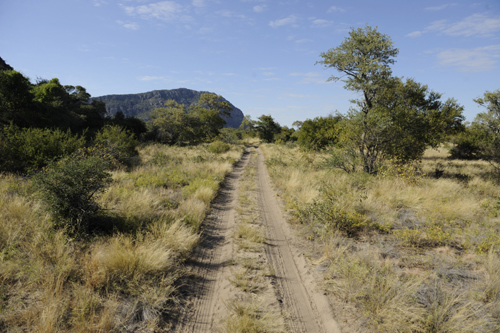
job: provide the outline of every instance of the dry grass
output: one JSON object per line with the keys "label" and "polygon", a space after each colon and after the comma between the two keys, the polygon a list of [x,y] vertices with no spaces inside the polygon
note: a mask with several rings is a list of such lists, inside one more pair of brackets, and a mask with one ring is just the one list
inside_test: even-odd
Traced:
{"label": "dry grass", "polygon": [[237,301],[233,301],[227,304],[228,309],[231,315],[226,318],[220,328],[220,332],[233,333],[274,333],[283,332],[282,325],[282,320],[278,317],[266,310],[264,306],[256,301],[249,299],[251,300]]}
{"label": "dry grass", "polygon": [[[356,317],[360,331],[395,332],[494,332],[500,329],[499,291],[500,260],[498,253],[500,246],[500,202],[498,183],[489,164],[483,161],[461,161],[449,160],[446,148],[427,151],[421,165],[422,173],[387,173],[375,176],[358,173],[348,174],[339,170],[327,170],[322,161],[322,154],[315,153],[308,154],[286,146],[264,145],[263,149],[272,180],[286,202],[294,222],[301,221],[301,233],[313,242],[323,244],[325,251],[318,263],[326,267],[325,287],[332,295],[352,306],[357,311],[344,315],[348,318]],[[362,221],[363,229],[359,232],[348,232],[344,229],[336,229],[342,223]]]}
{"label": "dry grass", "polygon": [[11,175],[0,175],[0,330],[12,332],[24,331],[43,332],[69,331],[80,332],[137,331],[156,331],[169,328],[168,320],[177,312],[180,301],[176,292],[176,282],[184,273],[181,263],[187,258],[198,242],[198,229],[221,182],[241,155],[241,147],[235,147],[225,154],[213,155],[204,146],[184,148],[154,145],[143,147],[140,151],[141,162],[129,171],[122,169],[113,172],[114,182],[99,199],[99,203],[106,209],[104,222],[111,225],[98,235],[78,240],[68,238],[63,230],[54,228],[52,217],[43,210],[32,192],[29,179]]}

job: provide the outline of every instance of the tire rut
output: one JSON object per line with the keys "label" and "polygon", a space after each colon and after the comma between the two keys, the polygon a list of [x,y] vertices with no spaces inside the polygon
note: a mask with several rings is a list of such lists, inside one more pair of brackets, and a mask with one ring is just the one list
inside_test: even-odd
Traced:
{"label": "tire rut", "polygon": [[232,261],[233,252],[231,235],[235,222],[235,213],[236,199],[238,195],[238,181],[249,159],[249,150],[246,149],[241,159],[235,166],[222,185],[209,213],[202,226],[201,243],[195,250],[190,262],[191,272],[196,278],[190,287],[190,291],[192,295],[191,304],[188,311],[181,317],[174,332],[213,332],[215,328],[215,319],[220,317],[225,310],[224,300],[220,295],[223,289],[228,289],[228,281],[224,276],[224,272]]}
{"label": "tire rut", "polygon": [[[272,188],[261,151],[257,148],[257,170],[256,174],[258,211],[266,229],[267,239],[265,253],[268,261],[274,272],[274,289],[283,314],[288,332],[333,333],[340,333],[338,325],[332,316],[331,308],[325,296],[315,289],[314,279],[307,270],[307,264],[301,252],[290,242],[294,237],[282,215],[279,203]],[[188,287],[191,300],[191,304],[174,327],[173,332],[216,332],[217,320],[226,314],[225,302],[230,298],[232,292],[229,280],[230,273],[228,266],[233,263],[234,255],[232,235],[235,224],[235,210],[239,187],[239,180],[249,160],[250,151],[247,147],[242,158],[236,165],[222,186],[212,206],[211,211],[203,223],[202,240],[190,261],[191,271],[196,278]]]}
{"label": "tire rut", "polygon": [[276,292],[282,305],[283,311],[288,316],[285,316],[289,332],[312,332],[336,333],[341,331],[333,318],[328,301],[321,292],[316,291],[313,279],[307,272],[307,265],[304,258],[300,258],[300,252],[294,248],[290,241],[293,236],[287,223],[282,216],[280,205],[271,187],[263,156],[259,148],[257,166],[258,200],[261,216],[267,229],[267,238],[266,254],[270,263],[274,267]]}

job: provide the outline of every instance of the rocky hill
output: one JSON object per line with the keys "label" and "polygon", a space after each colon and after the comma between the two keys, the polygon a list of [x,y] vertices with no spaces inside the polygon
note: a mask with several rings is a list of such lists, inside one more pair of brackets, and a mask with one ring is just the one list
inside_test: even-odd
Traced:
{"label": "rocky hill", "polygon": [[[168,90],[157,90],[149,92],[134,94],[112,95],[99,96],[92,98],[105,102],[108,114],[113,115],[120,111],[127,116],[132,116],[148,120],[148,113],[157,108],[163,107],[166,101],[172,99],[181,104],[189,106],[198,102],[201,94],[209,92],[203,91],[197,91],[183,88]],[[226,127],[238,128],[242,121],[244,116],[241,110],[230,103],[233,108],[229,118],[224,117],[227,123]]]}

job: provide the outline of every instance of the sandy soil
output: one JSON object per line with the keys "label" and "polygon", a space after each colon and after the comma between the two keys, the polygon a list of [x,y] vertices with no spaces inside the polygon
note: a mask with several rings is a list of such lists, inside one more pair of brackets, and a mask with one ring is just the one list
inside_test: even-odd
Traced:
{"label": "sandy soil", "polygon": [[[310,266],[305,258],[291,229],[283,217],[278,200],[272,188],[261,151],[257,149],[258,153],[257,166],[257,196],[259,214],[266,228],[266,237],[265,254],[274,274],[273,279],[274,293],[284,315],[287,332],[335,333],[340,332],[339,326],[333,317],[333,313],[327,298],[316,285]],[[235,249],[232,236],[234,226],[239,186],[238,182],[249,159],[249,150],[247,150],[224,184],[212,207],[211,212],[204,223],[202,234],[202,243],[198,246],[193,259],[190,263],[193,274],[198,277],[192,281],[192,285],[188,286],[191,291],[191,301],[174,332],[215,332],[218,320],[226,315],[226,304],[234,293],[234,289],[229,281],[231,264],[235,255]]]}

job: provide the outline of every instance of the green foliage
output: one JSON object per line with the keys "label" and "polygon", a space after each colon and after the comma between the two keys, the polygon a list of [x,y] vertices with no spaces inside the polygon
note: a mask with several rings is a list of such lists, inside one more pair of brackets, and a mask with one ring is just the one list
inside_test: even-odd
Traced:
{"label": "green foliage", "polygon": [[482,147],[484,143],[489,141],[489,139],[486,132],[474,124],[464,129],[462,133],[457,134],[453,139],[454,146],[450,148],[451,158],[455,159],[470,160],[477,160],[482,158]]}
{"label": "green foliage", "polygon": [[33,181],[35,185],[43,195],[41,197],[46,204],[48,208],[55,216],[56,225],[63,227],[67,227],[69,232],[77,234],[87,233],[92,220],[101,209],[95,200],[96,195],[104,190],[112,181],[111,175],[107,171],[108,165],[108,161],[104,158],[94,155],[89,155],[84,149],[77,153],[67,157],[57,162],[50,163],[44,170],[33,177]]}
{"label": "green foliage", "polygon": [[239,129],[231,128],[222,128],[219,134],[218,139],[226,143],[232,144],[236,144],[240,142],[239,141],[243,139],[243,131]]}
{"label": "green foliage", "polygon": [[17,71],[11,70],[0,70],[0,126],[8,124],[11,122],[19,126],[26,126],[35,125],[40,120],[36,111],[36,107],[33,99],[34,97],[31,90],[31,85],[28,78],[27,78]]}
{"label": "green foliage", "polygon": [[287,126],[283,126],[282,128],[281,126],[280,132],[275,134],[274,137],[274,141],[281,144],[292,141],[295,141],[296,139],[294,135],[295,131],[293,128],[288,128]]}
{"label": "green foliage", "polygon": [[220,131],[226,123],[220,115],[228,115],[231,109],[231,105],[219,95],[211,94],[202,94],[199,103],[188,108],[184,105],[171,100],[166,103],[166,107],[154,110],[151,115],[152,120],[149,125],[152,138],[164,143],[181,145],[188,144],[195,144],[201,142],[208,142],[212,141],[219,135]]}
{"label": "green foliage", "polygon": [[349,236],[356,236],[359,232],[368,227],[368,219],[364,215],[354,211],[349,211],[338,204],[337,196],[339,195],[335,189],[331,187],[323,187],[321,194],[322,194],[321,199],[316,201],[312,204],[306,205],[304,209],[299,209],[298,215],[301,223],[318,223],[322,225],[322,229],[321,234],[324,236],[334,234],[337,230]]}
{"label": "green foliage", "polygon": [[218,140],[213,142],[208,146],[208,150],[213,153],[218,154],[224,153],[230,150],[230,145],[224,142]]}
{"label": "green foliage", "polygon": [[481,150],[481,157],[489,161],[500,171],[500,89],[495,90],[497,91],[491,92],[487,91],[484,93],[484,97],[473,100],[480,105],[486,107],[487,111],[478,114],[475,119],[473,125],[479,131],[482,140],[480,144]]}
{"label": "green foliage", "polygon": [[327,151],[328,155],[324,160],[324,164],[327,168],[340,169],[348,173],[353,173],[357,171],[363,162],[356,150],[349,146],[344,148],[332,147],[328,148]]}
{"label": "green foliage", "polygon": [[139,142],[135,140],[134,134],[116,125],[111,126],[106,126],[96,133],[95,143],[101,146],[112,156],[121,163],[128,164],[131,158],[138,155],[136,148]]}
{"label": "green foliage", "polygon": [[104,103],[99,101],[94,101],[90,102],[90,96],[82,86],[61,85],[58,79],[55,78],[49,81],[43,80],[33,87],[34,102],[37,102],[44,116],[43,123],[38,126],[57,127],[63,129],[71,128],[74,131],[81,132],[87,129],[91,132],[96,131],[104,125],[104,116],[106,112]]}
{"label": "green foliage", "polygon": [[[363,94],[361,99],[352,101],[355,105],[339,125],[339,141],[344,146],[350,146],[358,150],[364,164],[364,170],[369,173],[376,173],[381,160],[387,157],[394,157],[407,161],[421,158],[427,146],[435,147],[446,139],[448,135],[456,133],[462,129],[463,109],[452,98],[442,104],[439,100],[441,95],[434,92],[428,92],[428,87],[409,79],[405,82],[401,79],[392,77],[390,66],[398,52],[389,37],[380,33],[375,29],[367,26],[350,32],[348,37],[337,47],[319,55],[324,59],[318,62],[326,67],[332,67],[345,74],[345,88]],[[328,80],[337,80],[340,78],[333,76]]]}
{"label": "green foliage", "polygon": [[84,138],[73,134],[68,130],[64,132],[58,129],[20,128],[12,124],[4,127],[0,132],[0,170],[15,172],[25,172],[31,169],[38,169],[46,166],[49,162],[73,153],[84,146],[85,142]]}
{"label": "green foliage", "polygon": [[295,135],[297,138],[297,142],[303,149],[320,151],[330,145],[333,145],[337,143],[337,130],[336,126],[342,117],[330,115],[326,117],[317,117],[312,120],[308,119],[301,123],[300,129]]}
{"label": "green foliage", "polygon": [[141,119],[134,117],[125,117],[122,111],[118,111],[109,121],[110,124],[119,126],[133,133],[134,133],[135,137],[139,139],[144,135],[147,131],[146,123]]}
{"label": "green foliage", "polygon": [[397,240],[406,246],[415,247],[435,247],[448,245],[452,244],[453,233],[452,230],[446,228],[445,224],[442,222],[432,221],[426,221],[421,227],[412,229],[405,227],[401,229],[394,230],[393,234]]}
{"label": "green foliage", "polygon": [[[345,89],[364,93],[364,112],[368,111],[372,106],[373,101],[380,89],[386,86],[390,80],[392,72],[389,66],[395,62],[393,58],[399,53],[398,49],[394,48],[393,43],[389,36],[384,35],[367,25],[365,28],[352,29],[349,33],[349,37],[344,40],[338,47],[329,50],[320,54],[323,60],[316,62],[328,68],[334,68],[346,75],[346,79],[342,80],[346,83]],[[338,81],[340,77],[331,76],[329,80]]]}
{"label": "green foliage", "polygon": [[271,115],[263,115],[258,118],[258,120],[255,124],[256,131],[258,132],[260,139],[265,142],[270,143],[274,141],[274,135],[281,133],[281,126],[276,122],[274,120]]}
{"label": "green foliage", "polygon": [[194,128],[196,124],[196,119],[188,113],[185,106],[174,101],[174,100],[170,100],[166,103],[166,107],[154,110],[151,115],[152,120],[148,124],[150,128],[151,138],[163,143],[170,144],[177,144],[181,145],[185,143],[195,143],[195,135]]}
{"label": "green foliage", "polygon": [[380,168],[378,176],[392,179],[396,178],[404,181],[411,185],[415,185],[419,183],[422,178],[423,174],[422,167],[420,163],[416,161],[409,162],[393,158],[392,159],[386,160]]}

